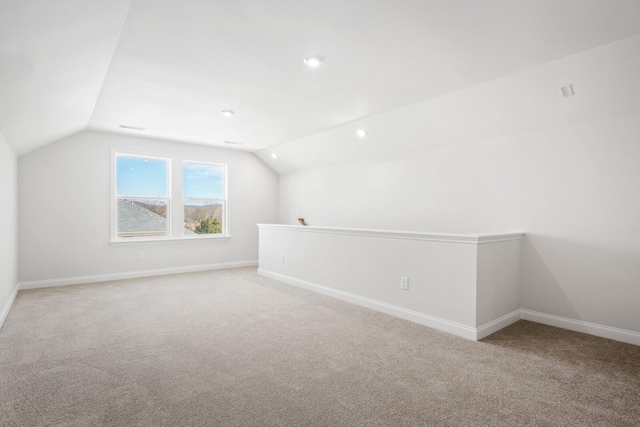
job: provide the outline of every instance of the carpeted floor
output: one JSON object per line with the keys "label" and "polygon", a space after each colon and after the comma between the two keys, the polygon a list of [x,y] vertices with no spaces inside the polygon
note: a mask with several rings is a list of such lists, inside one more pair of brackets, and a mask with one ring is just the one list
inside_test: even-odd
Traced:
{"label": "carpeted floor", "polygon": [[258,276],[254,267],[20,292],[0,335],[0,425],[5,426],[241,426],[478,426],[507,425],[556,426],[560,425],[607,426],[640,425],[640,347],[521,321],[477,343]]}

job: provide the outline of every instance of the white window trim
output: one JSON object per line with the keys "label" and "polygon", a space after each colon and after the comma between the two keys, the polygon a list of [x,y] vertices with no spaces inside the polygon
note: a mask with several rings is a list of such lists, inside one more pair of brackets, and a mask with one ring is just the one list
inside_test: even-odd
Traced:
{"label": "white window trim", "polygon": [[182,182],[182,187],[181,192],[182,198],[181,215],[181,224],[184,225],[184,206],[187,201],[221,201],[223,205],[222,218],[222,233],[218,234],[199,234],[189,235],[184,233],[184,226],[181,227],[182,239],[188,239],[219,238],[230,237],[229,228],[228,203],[227,185],[228,177],[228,165],[223,163],[211,162],[195,160],[183,159],[180,163],[181,174],[184,181],[184,164],[186,163],[211,166],[219,166],[223,168],[223,198],[188,198],[184,197],[184,182]]}
{"label": "white window trim", "polygon": [[[229,169],[228,164],[222,163],[188,159],[177,156],[113,148],[111,152],[110,187],[111,218],[110,229],[110,244],[142,244],[158,242],[176,242],[218,240],[226,240],[231,238],[231,223],[229,217],[228,176]],[[129,237],[125,238],[117,236],[117,203],[118,197],[116,193],[117,165],[116,156],[135,157],[168,161],[167,186],[167,236],[161,236]],[[224,189],[223,234],[185,235],[181,225],[179,233],[174,232],[174,219],[179,206],[180,225],[184,224],[184,201],[182,184],[178,190],[182,204],[175,204],[174,173],[179,173],[182,181],[183,166],[185,162],[220,166],[224,166]],[[146,197],[136,197],[141,199]]]}

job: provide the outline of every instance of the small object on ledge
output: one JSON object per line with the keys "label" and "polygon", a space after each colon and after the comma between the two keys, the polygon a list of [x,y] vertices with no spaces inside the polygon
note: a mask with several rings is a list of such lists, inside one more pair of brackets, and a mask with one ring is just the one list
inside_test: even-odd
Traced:
{"label": "small object on ledge", "polygon": [[307,225],[305,222],[304,218],[298,218],[299,223],[304,226],[308,226]]}

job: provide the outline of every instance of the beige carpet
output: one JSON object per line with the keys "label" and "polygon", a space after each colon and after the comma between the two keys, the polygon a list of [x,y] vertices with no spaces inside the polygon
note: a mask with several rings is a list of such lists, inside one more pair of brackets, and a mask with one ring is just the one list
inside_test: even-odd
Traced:
{"label": "beige carpet", "polygon": [[5,426],[163,426],[341,426],[464,426],[517,425],[548,426],[565,425],[606,426],[640,425],[640,347],[521,321],[481,342],[473,342],[258,276],[254,268],[245,268],[20,292],[0,335],[0,425]]}

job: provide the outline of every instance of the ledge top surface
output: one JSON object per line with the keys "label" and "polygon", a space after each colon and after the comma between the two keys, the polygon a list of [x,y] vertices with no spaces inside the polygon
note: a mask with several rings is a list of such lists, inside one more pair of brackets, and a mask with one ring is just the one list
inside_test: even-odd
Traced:
{"label": "ledge top surface", "polygon": [[404,239],[418,240],[439,241],[457,243],[478,244],[491,243],[514,240],[521,240],[525,233],[521,232],[496,233],[492,234],[462,234],[440,233],[389,230],[367,229],[332,227],[310,226],[275,224],[257,224],[259,229],[272,229],[299,232],[309,232],[333,234],[337,234],[356,235],[374,237]]}

